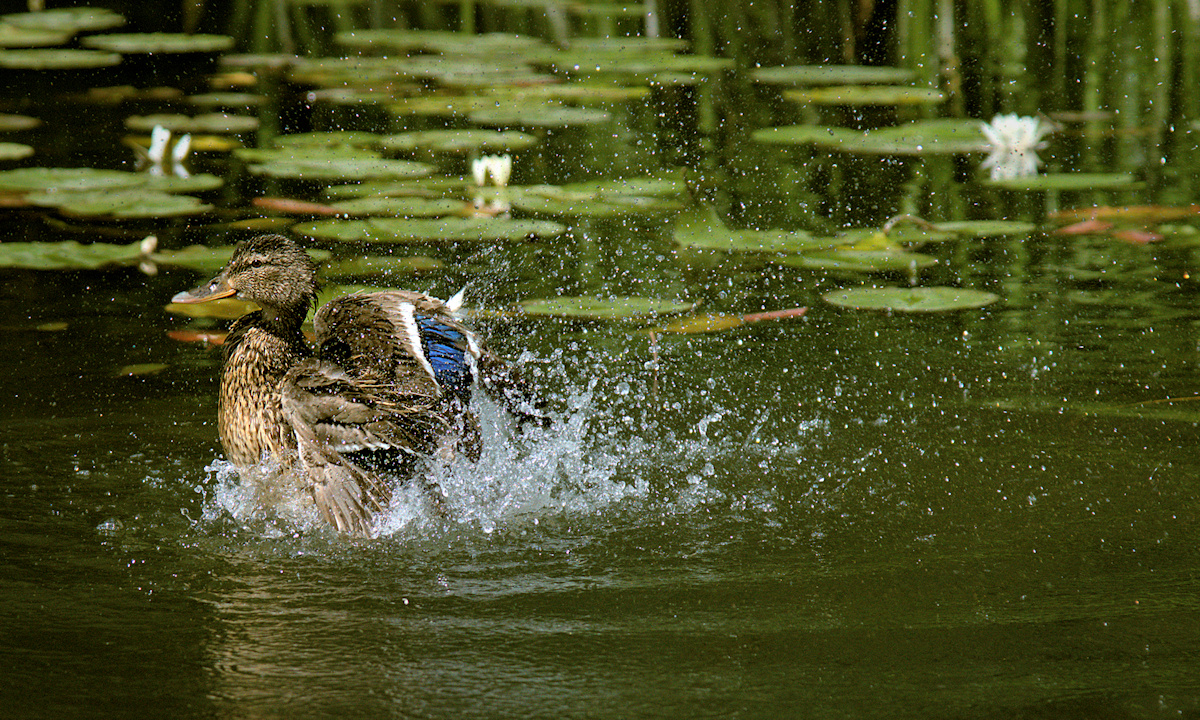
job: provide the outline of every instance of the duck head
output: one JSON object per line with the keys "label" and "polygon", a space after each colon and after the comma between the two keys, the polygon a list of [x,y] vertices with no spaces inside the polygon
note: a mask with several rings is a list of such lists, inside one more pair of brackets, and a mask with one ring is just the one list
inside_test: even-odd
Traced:
{"label": "duck head", "polygon": [[318,287],[316,277],[317,266],[308,254],[292,239],[279,235],[261,235],[239,243],[226,267],[209,282],[174,296],[171,302],[193,304],[229,297],[236,297],[259,305],[268,319],[283,315],[302,318],[315,299]]}

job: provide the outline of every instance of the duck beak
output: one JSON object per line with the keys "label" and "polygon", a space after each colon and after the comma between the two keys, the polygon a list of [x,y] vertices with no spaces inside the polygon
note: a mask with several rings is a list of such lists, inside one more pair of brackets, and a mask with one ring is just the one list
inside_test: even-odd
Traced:
{"label": "duck beak", "polygon": [[171,299],[172,303],[194,304],[206,302],[235,295],[237,291],[231,286],[223,275],[219,275],[210,282],[190,290],[178,293]]}

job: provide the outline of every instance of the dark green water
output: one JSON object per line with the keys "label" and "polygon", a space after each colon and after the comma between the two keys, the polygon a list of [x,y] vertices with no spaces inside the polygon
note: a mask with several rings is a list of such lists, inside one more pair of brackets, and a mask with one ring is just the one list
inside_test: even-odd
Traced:
{"label": "dark green water", "polygon": [[[480,466],[444,474],[456,520],[435,519],[413,498],[401,498],[377,540],[348,541],[311,527],[304,518],[263,518],[219,462],[214,421],[218,353],[167,339],[183,322],[161,312],[166,297],[197,279],[191,272],[3,273],[0,450],[3,459],[0,696],[9,717],[665,717],[974,718],[1195,717],[1200,710],[1196,425],[1186,403],[1109,411],[1115,405],[1193,394],[1197,342],[1190,254],[1091,242],[1092,278],[1063,240],[1026,239],[1020,279],[1010,277],[1012,241],[983,242],[968,282],[1007,296],[990,309],[913,317],[843,311],[820,303],[815,294],[839,281],[768,268],[718,277],[663,260],[640,278],[712,299],[712,310],[812,306],[803,320],[747,326],[720,334],[660,337],[657,386],[647,336],[624,328],[491,323],[494,344],[512,356],[527,349],[562,408],[559,425],[546,432],[496,438]],[[543,247],[460,256],[461,267],[491,266],[492,303],[510,302],[547,276],[527,269],[557,251]],[[152,361],[171,365],[148,378],[115,378],[124,364]],[[450,273],[417,282],[440,292],[461,279]],[[66,320],[63,331],[34,327]]]}

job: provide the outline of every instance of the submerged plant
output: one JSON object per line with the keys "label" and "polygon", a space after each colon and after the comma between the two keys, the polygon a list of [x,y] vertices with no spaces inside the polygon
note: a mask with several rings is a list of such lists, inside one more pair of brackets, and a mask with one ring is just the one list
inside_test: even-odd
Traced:
{"label": "submerged plant", "polygon": [[1025,117],[1014,114],[995,116],[991,123],[981,123],[981,129],[990,144],[989,154],[982,164],[983,168],[990,169],[991,180],[1008,179],[1036,175],[1042,163],[1035,152],[1048,146],[1043,138],[1055,130],[1054,126],[1036,117]]}

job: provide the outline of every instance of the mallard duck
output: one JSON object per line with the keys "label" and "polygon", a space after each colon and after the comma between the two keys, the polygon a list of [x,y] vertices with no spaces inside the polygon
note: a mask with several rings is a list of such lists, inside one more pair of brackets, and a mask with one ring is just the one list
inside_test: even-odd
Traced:
{"label": "mallard duck", "polygon": [[543,418],[514,370],[488,351],[460,319],[461,293],[445,302],[417,292],[388,291],[339,297],[318,310],[314,318],[315,348],[307,342],[300,328],[318,290],[316,264],[294,240],[280,235],[261,235],[238,244],[228,265],[210,282],[174,296],[173,303],[199,303],[231,296],[250,301],[262,308],[238,318],[227,335],[219,395],[218,423],[221,442],[229,460],[241,470],[267,460],[282,466],[311,495],[324,520],[341,532],[368,535],[373,516],[388,504],[396,481],[420,473],[427,461],[463,455],[476,460],[480,452],[480,427],[469,406],[476,378],[518,415],[541,422]]}

